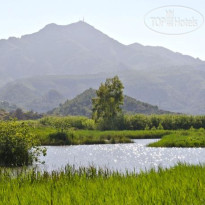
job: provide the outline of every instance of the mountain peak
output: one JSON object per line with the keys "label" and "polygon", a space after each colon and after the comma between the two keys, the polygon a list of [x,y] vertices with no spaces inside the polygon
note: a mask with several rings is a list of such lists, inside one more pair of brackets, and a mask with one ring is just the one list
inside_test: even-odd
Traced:
{"label": "mountain peak", "polygon": [[49,31],[50,32],[57,30],[62,27],[63,27],[63,25],[59,25],[54,23],[49,23],[51,24],[48,24],[39,31],[42,32],[42,31],[45,32]]}
{"label": "mountain peak", "polygon": [[64,28],[65,30],[65,28],[78,27],[88,27],[92,28],[91,27],[93,28],[91,25],[83,21],[79,21],[71,24],[63,25],[59,25],[55,23],[51,23],[47,25],[42,29],[40,30],[42,31],[46,31],[44,30],[48,31],[46,30],[52,31],[52,30]]}
{"label": "mountain peak", "polygon": [[54,23],[49,23],[51,24],[47,24],[43,29],[53,28],[58,27],[60,26]]}

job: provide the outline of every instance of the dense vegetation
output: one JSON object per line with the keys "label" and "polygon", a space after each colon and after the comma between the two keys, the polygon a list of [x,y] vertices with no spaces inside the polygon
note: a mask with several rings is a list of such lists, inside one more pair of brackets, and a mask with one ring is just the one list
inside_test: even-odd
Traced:
{"label": "dense vegetation", "polygon": [[72,144],[93,144],[116,143],[120,143],[131,142],[131,139],[152,138],[161,138],[167,135],[172,134],[172,136],[181,136],[184,132],[180,130],[188,130],[187,133],[191,134],[193,133],[198,134],[197,131],[192,131],[192,129],[198,129],[203,130],[205,126],[205,116],[198,116],[170,115],[153,115],[149,116],[139,115],[134,116],[125,116],[118,121],[119,130],[107,131],[100,131],[101,126],[99,123],[95,124],[94,120],[83,117],[74,116],[60,117],[45,117],[37,121],[29,121],[31,127],[33,127],[31,131],[33,133],[38,137],[43,145]]}
{"label": "dense vegetation", "polygon": [[155,147],[205,147],[205,131],[202,127],[202,129],[196,130],[183,131],[175,132],[164,137],[160,140],[157,142],[151,144],[148,146]]}
{"label": "dense vegetation", "polygon": [[35,128],[30,128],[30,131],[36,135],[36,136],[40,141],[42,145],[68,145],[89,144],[105,144],[124,143],[128,143],[132,142],[132,139],[149,139],[154,138],[152,139],[160,138],[171,133],[170,131],[161,130],[157,130],[133,131],[109,131],[87,130],[76,130],[72,129],[66,130],[61,131],[55,128],[49,127],[36,126]]}
{"label": "dense vegetation", "polygon": [[[51,111],[47,112],[50,114],[66,116],[67,115],[72,115],[79,116],[77,115],[91,117],[92,115],[92,98],[96,97],[96,90],[95,90],[91,88],[82,93],[71,100],[67,100],[65,103],[61,104],[56,108]],[[163,114],[170,113],[167,111],[159,110],[157,106],[150,105],[150,104],[139,101],[131,97],[125,95],[124,98],[124,104],[122,107],[123,112],[129,114],[135,114],[139,113],[144,114]]]}
{"label": "dense vegetation", "polygon": [[68,129],[72,127],[72,128],[81,129],[95,129],[95,125],[93,120],[87,118],[82,116],[75,116],[59,117],[51,116],[49,117],[45,117],[39,120],[40,124],[46,126],[50,126],[61,130],[64,129]]}
{"label": "dense vegetation", "polygon": [[32,164],[33,160],[37,161],[38,157],[41,153],[45,154],[45,150],[40,148],[36,145],[40,145],[39,140],[33,135],[29,132],[29,128],[25,123],[11,122],[1,122],[0,125],[0,166],[19,166]]}
{"label": "dense vegetation", "polygon": [[192,128],[192,127],[196,129],[203,128],[205,128],[205,116],[199,116],[179,115],[152,115],[148,116],[144,115],[134,115],[128,116],[128,115],[124,117],[124,124],[122,125],[123,129],[132,130],[154,129],[175,130],[183,129],[186,130]]}
{"label": "dense vegetation", "polygon": [[[205,130],[205,116],[200,116],[178,115],[120,115],[116,120],[116,130],[153,130],[157,129],[162,130],[178,130],[182,129],[187,130],[193,127],[195,129],[204,128]],[[56,127],[70,128],[71,127],[78,129],[87,129],[91,130],[96,129],[100,129],[101,127],[100,123],[96,123],[91,119],[84,117],[77,116],[73,116],[59,117],[52,116],[48,117],[45,117],[39,120],[42,125]]]}
{"label": "dense vegetation", "polygon": [[157,171],[153,170],[146,172],[141,172],[140,174],[130,173],[122,174],[118,172],[112,172],[108,170],[97,170],[93,167],[87,168],[80,168],[76,170],[71,167],[67,167],[63,172],[42,173],[34,171],[20,170],[18,172],[4,169],[0,169],[0,204],[5,204],[9,205],[18,204],[31,204],[35,205],[60,204],[70,204],[74,205],[83,204],[136,204],[166,204],[170,205],[175,204],[189,204],[200,205],[205,203],[204,187],[205,185],[205,166],[199,165],[187,165],[179,164],[179,165],[169,169],[160,169]]}

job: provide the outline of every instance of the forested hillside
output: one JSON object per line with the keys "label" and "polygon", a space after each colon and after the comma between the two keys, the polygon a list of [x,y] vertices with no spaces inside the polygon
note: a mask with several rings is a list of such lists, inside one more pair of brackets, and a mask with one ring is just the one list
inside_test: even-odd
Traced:
{"label": "forested hillside", "polygon": [[[90,117],[92,114],[92,98],[96,97],[96,90],[90,88],[74,98],[75,99],[69,100],[68,100],[63,104],[53,110],[49,112],[49,114],[62,115],[64,116],[69,115],[75,115],[86,116]],[[124,104],[122,108],[124,113],[134,114],[138,113],[147,114],[166,114],[170,112],[159,110],[157,106],[155,106],[142,102],[130,97],[125,95],[124,98]]]}

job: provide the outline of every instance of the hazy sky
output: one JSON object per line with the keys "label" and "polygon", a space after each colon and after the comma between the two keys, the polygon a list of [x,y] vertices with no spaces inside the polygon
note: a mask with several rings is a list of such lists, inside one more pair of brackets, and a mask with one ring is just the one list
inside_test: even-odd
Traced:
{"label": "hazy sky", "polygon": [[19,37],[22,35],[36,32],[49,23],[54,23],[63,25],[72,23],[83,19],[84,16],[86,22],[113,38],[125,44],[130,44],[136,42],[140,43],[144,45],[163,46],[175,51],[201,58],[201,59],[205,60],[205,25],[193,32],[187,34],[170,36],[157,33],[150,30],[144,25],[144,17],[147,12],[155,8],[168,5],[180,5],[192,8],[200,12],[205,17],[205,0],[179,0],[175,1],[153,0],[125,0],[104,0],[100,1],[94,0],[37,0],[0,0],[0,39],[7,38],[11,36]]}

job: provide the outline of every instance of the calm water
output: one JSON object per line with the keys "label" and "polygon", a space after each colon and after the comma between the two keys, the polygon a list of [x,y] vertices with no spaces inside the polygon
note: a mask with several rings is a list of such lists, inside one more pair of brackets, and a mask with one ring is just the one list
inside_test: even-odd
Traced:
{"label": "calm water", "polygon": [[193,164],[205,163],[205,148],[152,148],[146,147],[146,145],[157,140],[149,139],[141,140],[135,140],[135,143],[131,144],[100,145],[92,145],[70,146],[57,146],[55,147],[47,146],[47,156],[41,159],[45,160],[45,165],[40,165],[40,168],[49,171],[54,170],[58,170],[64,167],[68,164],[76,166],[74,167],[84,166],[88,166],[92,165],[103,168],[107,168],[124,172],[125,170],[132,171],[137,171],[144,170],[152,168],[157,168],[158,166],[165,167],[169,167],[174,165],[178,162],[185,162]]}

